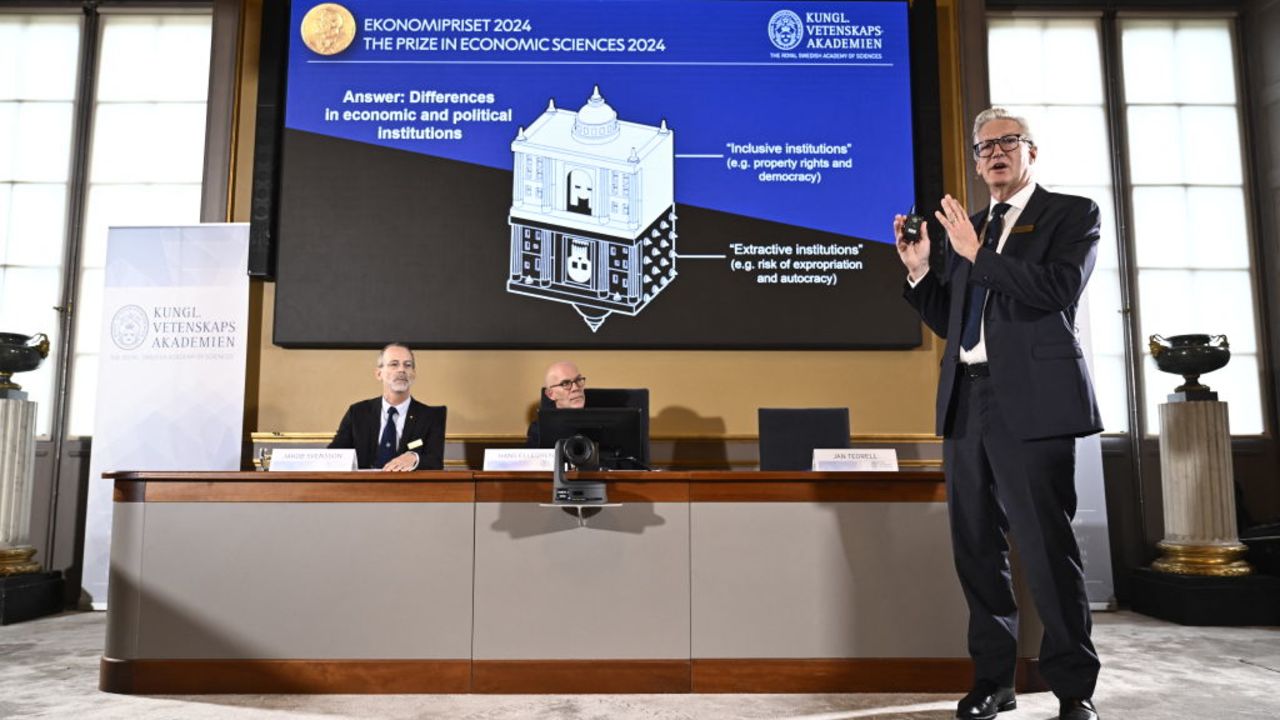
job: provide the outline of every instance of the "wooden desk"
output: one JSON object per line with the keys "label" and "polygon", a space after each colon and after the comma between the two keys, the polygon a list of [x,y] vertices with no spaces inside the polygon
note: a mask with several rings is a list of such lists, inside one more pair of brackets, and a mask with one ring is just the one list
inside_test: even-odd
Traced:
{"label": "wooden desk", "polygon": [[[116,486],[107,641],[100,678],[103,691],[151,694],[221,693],[854,692],[954,692],[968,689],[971,671],[965,648],[966,610],[952,567],[941,473],[615,472],[591,476],[607,480],[612,503],[584,526],[558,508],[541,507],[551,496],[549,474],[458,472],[403,473],[114,473]],[[1025,690],[1039,685],[1031,660],[1021,660],[1018,684]]]}

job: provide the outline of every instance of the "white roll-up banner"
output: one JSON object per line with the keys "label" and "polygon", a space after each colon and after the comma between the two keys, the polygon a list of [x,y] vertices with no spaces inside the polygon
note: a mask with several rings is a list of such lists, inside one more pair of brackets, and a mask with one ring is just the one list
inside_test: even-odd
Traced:
{"label": "white roll-up banner", "polygon": [[[1077,497],[1077,510],[1072,524],[1080,550],[1084,567],[1086,591],[1091,608],[1097,610],[1115,608],[1115,596],[1110,546],[1100,434],[1096,434],[1076,440],[1075,482]],[[1090,308],[1087,295],[1081,298],[1075,318],[1087,365],[1093,375],[1094,367],[1091,337]]]}
{"label": "white roll-up banner", "polygon": [[248,310],[248,224],[209,224],[177,227],[112,227],[108,234],[97,400],[90,468],[82,587],[93,609],[106,608],[113,504],[113,481],[101,478],[105,471],[238,470],[242,446]]}

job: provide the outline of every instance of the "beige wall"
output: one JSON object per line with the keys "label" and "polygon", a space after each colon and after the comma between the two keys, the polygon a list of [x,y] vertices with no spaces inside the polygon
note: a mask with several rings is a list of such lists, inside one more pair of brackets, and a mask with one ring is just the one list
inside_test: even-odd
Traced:
{"label": "beige wall", "polygon": [[[449,406],[449,435],[523,435],[547,364],[571,356],[596,387],[649,387],[651,392],[652,433],[658,436],[755,435],[757,407],[849,406],[854,434],[932,434],[939,343],[926,328],[924,345],[913,351],[426,351],[417,353],[418,379],[414,395],[427,403]],[[274,284],[254,281],[254,312],[259,353],[251,356],[247,424],[250,431],[306,432],[333,431],[348,403],[379,393],[373,374],[374,353],[366,350],[289,350],[271,345]],[[257,87],[257,40],[261,0],[247,0],[238,141],[235,153],[232,218],[248,220],[252,167],[252,139]],[[944,128],[960,128],[953,2],[938,2]],[[943,132],[948,192],[962,192],[963,153],[959,131]],[[829,321],[834,325],[860,309],[832,307]]]}

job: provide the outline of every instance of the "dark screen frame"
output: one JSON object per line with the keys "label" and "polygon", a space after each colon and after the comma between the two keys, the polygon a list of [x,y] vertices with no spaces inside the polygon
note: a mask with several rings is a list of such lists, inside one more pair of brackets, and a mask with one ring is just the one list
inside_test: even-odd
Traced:
{"label": "dark screen frame", "polygon": [[[258,108],[271,110],[258,121],[256,145],[268,150],[255,153],[251,235],[254,240],[248,271],[251,276],[278,280],[280,191],[283,159],[280,151],[284,130],[288,46],[293,29],[288,21],[292,2],[284,1],[264,4],[260,52],[262,60],[259,76],[273,81],[259,84]],[[928,208],[936,206],[944,190],[942,155],[937,9],[935,0],[899,0],[907,5],[908,31],[910,46],[915,208],[935,225]],[[862,346],[827,341],[719,342],[696,346],[591,340],[580,342],[517,343],[498,337],[476,341],[454,342],[414,341],[415,346],[442,349],[538,349],[549,348],[614,349],[689,349],[756,350],[907,349],[918,347],[923,338],[918,331],[913,339]],[[382,340],[329,337],[322,339],[290,338],[290,333],[281,331],[281,304],[277,300],[272,342],[281,347],[315,349],[362,349],[382,347]],[[341,300],[327,311],[343,311]],[[942,236],[934,226],[934,236]]]}
{"label": "dark screen frame", "polygon": [[[540,441],[542,448],[554,448],[557,441],[580,434],[596,442],[599,447],[601,464],[609,468],[618,461],[633,458],[641,464],[647,466],[649,461],[647,428],[644,410],[637,407],[588,407],[584,408],[554,408],[544,409],[539,412],[539,425]],[[629,469],[625,467],[613,467],[613,469]]]}

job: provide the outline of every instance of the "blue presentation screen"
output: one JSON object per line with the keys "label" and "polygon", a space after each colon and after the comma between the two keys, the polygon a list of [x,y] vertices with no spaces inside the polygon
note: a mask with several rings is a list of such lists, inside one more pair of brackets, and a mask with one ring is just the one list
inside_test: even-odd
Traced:
{"label": "blue presentation screen", "polygon": [[920,343],[919,321],[900,297],[904,273],[892,244],[891,216],[914,206],[918,187],[908,3],[904,2],[792,2],[712,0],[543,0],[538,2],[350,0],[340,3],[293,3],[290,12],[280,190],[276,343],[297,346],[359,346],[399,339],[423,347],[627,347],[660,348],[910,347]]}

